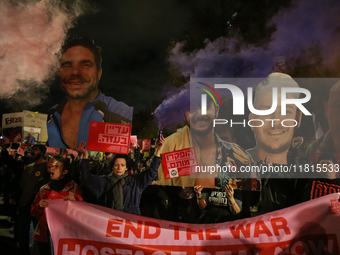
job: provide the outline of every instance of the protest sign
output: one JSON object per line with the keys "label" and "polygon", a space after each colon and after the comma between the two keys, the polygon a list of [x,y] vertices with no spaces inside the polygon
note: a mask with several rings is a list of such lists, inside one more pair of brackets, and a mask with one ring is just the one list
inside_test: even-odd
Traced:
{"label": "protest sign", "polygon": [[190,148],[184,149],[162,154],[162,165],[164,174],[164,178],[167,179],[190,175],[191,174],[195,173],[195,168],[198,164],[198,163],[196,154],[194,146]]}
{"label": "protest sign", "polygon": [[18,113],[13,113],[3,114],[2,117],[2,129],[3,139],[4,139],[6,143],[19,143],[23,141],[23,133],[22,129],[23,125],[23,119],[24,117],[22,112],[16,112]]}
{"label": "protest sign", "polygon": [[114,123],[99,122],[91,121],[87,147],[88,150],[107,152],[114,153],[126,154],[129,152],[131,131],[132,127],[131,125],[114,124]]}
{"label": "protest sign", "polygon": [[145,152],[150,152],[151,148],[151,139],[146,139],[148,140],[144,140],[142,144],[142,151]]}
{"label": "protest sign", "polygon": [[134,152],[135,149],[137,149],[137,135],[132,135],[130,138],[130,152]]}
{"label": "protest sign", "polygon": [[[23,112],[24,118],[24,126],[26,127],[37,128],[41,129],[39,131],[38,141],[41,142],[46,142],[48,137],[47,132],[47,123],[46,125],[47,119],[47,114],[43,114],[41,113],[24,110]],[[35,132],[37,131],[32,131]]]}

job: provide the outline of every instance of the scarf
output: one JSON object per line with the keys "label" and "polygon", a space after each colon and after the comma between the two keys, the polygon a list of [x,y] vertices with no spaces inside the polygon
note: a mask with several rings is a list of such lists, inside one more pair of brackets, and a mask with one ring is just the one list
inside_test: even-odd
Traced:
{"label": "scarf", "polygon": [[50,180],[50,184],[49,185],[51,189],[52,190],[56,191],[60,191],[64,188],[67,183],[71,181],[71,178],[68,176],[66,176],[60,180]]}
{"label": "scarf", "polygon": [[123,187],[125,183],[125,179],[128,175],[128,174],[127,170],[123,175],[116,175],[114,172],[111,177],[113,181],[113,194],[112,209],[114,209],[122,211],[124,209],[123,200],[124,202],[123,191]]}

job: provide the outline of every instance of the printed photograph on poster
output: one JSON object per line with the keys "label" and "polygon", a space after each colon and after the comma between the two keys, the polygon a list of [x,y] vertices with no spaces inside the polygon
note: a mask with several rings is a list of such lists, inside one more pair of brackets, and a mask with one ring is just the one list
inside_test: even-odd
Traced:
{"label": "printed photograph on poster", "polygon": [[40,141],[39,139],[41,131],[41,128],[28,127],[24,126],[24,143],[31,144],[31,145],[35,144],[35,143]]}
{"label": "printed photograph on poster", "polygon": [[135,149],[139,148],[138,147],[137,139],[137,135],[131,135],[130,140],[130,152],[133,153]]}

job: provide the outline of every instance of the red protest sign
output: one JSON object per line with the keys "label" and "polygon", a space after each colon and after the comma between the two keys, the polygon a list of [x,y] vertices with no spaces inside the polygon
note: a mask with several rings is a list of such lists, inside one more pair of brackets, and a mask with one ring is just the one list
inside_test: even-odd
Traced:
{"label": "red protest sign", "polygon": [[195,173],[195,168],[198,164],[198,163],[196,154],[194,146],[190,148],[184,149],[167,153],[162,154],[162,165],[165,179],[175,178],[178,177],[190,175],[191,173]]}
{"label": "red protest sign", "polygon": [[137,135],[132,135],[130,138],[130,151],[133,152],[137,147]]}
{"label": "red protest sign", "polygon": [[25,146],[24,148],[20,147],[19,147],[17,151],[17,154],[22,155],[26,154],[25,153]]}
{"label": "red protest sign", "polygon": [[142,151],[145,152],[150,152],[151,148],[151,139],[146,139],[148,140],[144,140],[142,144]]}
{"label": "red protest sign", "polygon": [[46,148],[46,155],[55,155],[60,153],[60,149],[59,148],[47,147]]}
{"label": "red protest sign", "polygon": [[52,199],[59,199],[64,198],[64,196],[57,192],[52,190],[49,195],[47,199],[51,200]]}
{"label": "red protest sign", "polygon": [[78,153],[77,151],[71,149],[67,149],[67,153],[69,154],[73,154],[75,158],[77,157]]}
{"label": "red protest sign", "polygon": [[100,122],[91,121],[88,139],[88,143],[87,148],[89,150],[106,152],[115,153],[126,154],[129,152],[130,142],[130,138],[132,126],[130,125],[125,125],[112,123]]}

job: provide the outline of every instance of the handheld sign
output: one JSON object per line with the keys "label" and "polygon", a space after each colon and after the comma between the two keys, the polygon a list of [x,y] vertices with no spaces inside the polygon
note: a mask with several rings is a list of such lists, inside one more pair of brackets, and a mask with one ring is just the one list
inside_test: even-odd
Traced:
{"label": "handheld sign", "polygon": [[100,122],[91,121],[89,133],[88,138],[88,142],[87,149],[89,150],[106,152],[113,153],[126,154],[129,152],[131,131],[132,127],[131,125],[125,125],[112,123]]}
{"label": "handheld sign", "polygon": [[175,178],[178,177],[185,176],[196,173],[195,168],[198,164],[196,153],[194,147],[190,147],[192,148],[188,148],[180,150],[162,154],[162,165],[165,179]]}

